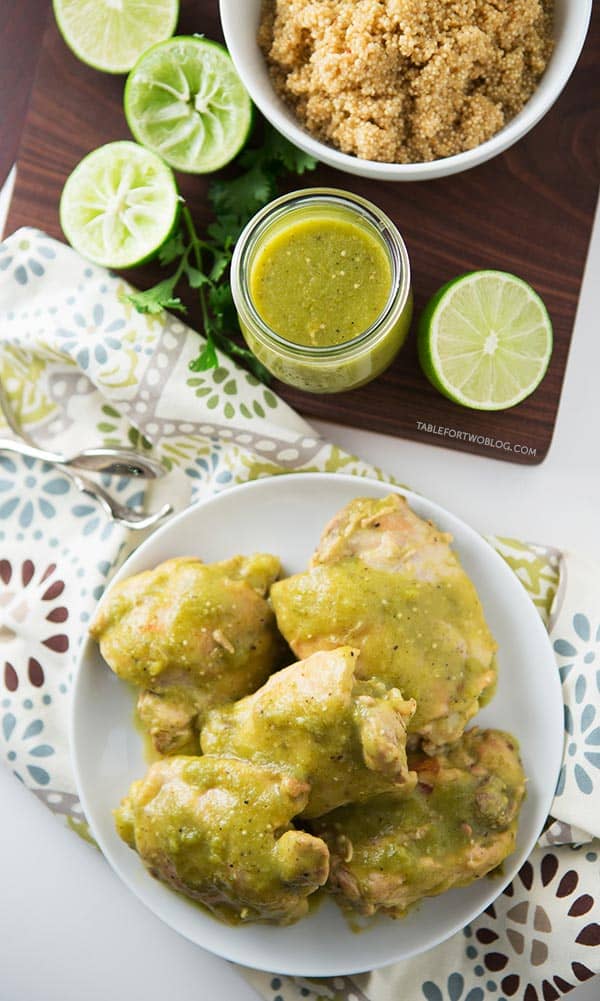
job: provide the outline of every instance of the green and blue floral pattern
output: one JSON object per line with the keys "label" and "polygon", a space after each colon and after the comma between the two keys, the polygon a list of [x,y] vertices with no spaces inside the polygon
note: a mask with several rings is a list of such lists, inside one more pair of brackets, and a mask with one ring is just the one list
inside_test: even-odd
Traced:
{"label": "green and blue floral pattern", "polygon": [[0,271],[9,271],[14,281],[25,287],[29,282],[41,277],[45,274],[48,261],[53,260],[56,256],[54,249],[43,235],[31,231],[31,235],[23,235],[18,241],[16,247],[16,253],[11,251],[7,243],[0,245]]}
{"label": "green and blue floral pattern", "polygon": [[27,773],[32,781],[38,785],[47,786],[50,782],[50,775],[46,767],[42,767],[41,760],[54,755],[54,748],[49,744],[43,742],[44,721],[38,718],[27,722],[19,721],[13,712],[8,711],[3,714],[1,725],[3,734],[7,749],[6,754],[6,760],[12,768],[14,774],[20,781],[24,781],[23,772]]}
{"label": "green and blue floral pattern", "polygon": [[566,753],[561,769],[556,794],[557,799],[565,795],[570,777],[583,796],[600,796],[600,624],[597,620],[593,624],[585,612],[577,612],[571,618],[569,635],[554,639],[553,647],[560,664],[559,670],[563,686],[572,697],[565,700],[565,719]]}
{"label": "green and blue floral pattern", "polygon": [[[484,997],[484,993],[481,987],[472,987],[465,992],[465,980],[461,973],[454,971],[448,978],[444,989],[440,989],[437,984],[432,981],[426,981],[422,986],[422,992],[426,1001],[483,1001]],[[495,983],[491,990],[497,990]],[[503,1001],[499,997],[498,1001]]]}

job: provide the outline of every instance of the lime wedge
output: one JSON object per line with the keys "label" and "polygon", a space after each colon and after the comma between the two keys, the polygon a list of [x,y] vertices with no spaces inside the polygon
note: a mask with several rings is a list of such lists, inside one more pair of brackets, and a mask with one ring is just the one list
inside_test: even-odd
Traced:
{"label": "lime wedge", "polygon": [[535,291],[523,280],[505,272],[487,270],[474,272],[458,277],[441,288],[428,303],[420,319],[418,334],[419,359],[425,375],[438,390],[454,402],[478,410],[500,410],[514,406],[533,393],[545,374],[551,357],[553,342],[552,324],[545,305]]}
{"label": "lime wedge", "polygon": [[112,73],[127,73],[135,64],[140,55],[151,46],[171,36],[176,26],[179,10],[179,0],[91,0],[53,0],[54,13],[60,31],[66,43],[80,60],[96,69]]}
{"label": "lime wedge", "polygon": [[127,79],[124,98],[125,114],[134,139],[161,156],[175,169],[191,173],[204,173],[217,170],[231,160],[246,142],[252,123],[252,104],[227,51],[219,44],[201,37],[179,36],[157,45],[142,55]]}
{"label": "lime wedge", "polygon": [[97,264],[117,269],[131,267],[153,256],[169,236],[177,223],[179,207],[179,196],[172,171],[158,156],[132,142],[122,141],[107,144],[90,153],[78,164],[65,183],[60,202],[60,220],[63,231],[70,244],[85,257]]}

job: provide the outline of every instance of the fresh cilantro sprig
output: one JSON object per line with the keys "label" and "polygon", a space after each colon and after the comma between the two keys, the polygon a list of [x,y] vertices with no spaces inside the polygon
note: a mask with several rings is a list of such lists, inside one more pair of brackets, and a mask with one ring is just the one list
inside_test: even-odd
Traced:
{"label": "fresh cilantro sprig", "polygon": [[185,313],[187,309],[177,294],[177,288],[183,280],[198,293],[206,342],[199,354],[190,364],[192,371],[202,371],[218,366],[217,348],[248,367],[263,383],[269,380],[269,373],[252,353],[231,339],[230,334],[239,331],[229,280],[229,267],[235,243],[243,228],[256,212],[276,196],[279,177],[286,173],[301,174],[316,167],[315,160],[291,144],[265,122],[263,141],[259,147],[245,149],[233,163],[241,170],[232,178],[215,178],[209,186],[208,199],[215,218],[208,226],[205,236],[199,236],[187,205],[183,204],[179,229],[160,250],[159,261],[164,268],[176,263],[173,273],[145,291],[131,293],[125,297],[139,313],[158,314],[164,309]]}

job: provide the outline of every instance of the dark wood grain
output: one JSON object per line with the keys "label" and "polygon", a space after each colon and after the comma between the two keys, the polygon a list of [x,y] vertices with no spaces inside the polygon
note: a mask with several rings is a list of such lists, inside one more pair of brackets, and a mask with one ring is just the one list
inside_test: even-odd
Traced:
{"label": "dark wood grain", "polygon": [[[564,93],[543,121],[524,139],[500,157],[464,174],[429,182],[404,184],[380,184],[322,167],[304,183],[344,187],[373,200],[393,218],[405,237],[412,263],[416,316],[429,296],[446,280],[472,268],[500,268],[520,275],[537,289],[547,304],[555,329],[555,347],[548,374],[534,395],[514,409],[490,415],[459,408],[436,393],[420,373],[413,334],[391,368],[375,382],[348,394],[310,395],[277,384],[275,389],[303,414],[522,463],[540,463],[551,443],[592,223],[600,172],[600,73],[600,11],[597,3],[583,55]],[[33,224],[61,238],[57,207],[64,180],[81,156],[101,143],[129,136],[121,107],[122,79],[97,73],[77,61],[66,48],[52,22],[46,32],[19,155],[19,172],[7,229]],[[180,30],[202,32],[220,38],[216,1],[202,3],[183,2]],[[203,178],[181,177],[181,188],[199,224],[208,219]],[[155,280],[156,268],[127,274],[137,285]],[[444,429],[480,438],[480,442],[442,434]],[[197,310],[191,310],[190,323],[201,326]]]}
{"label": "dark wood grain", "polygon": [[16,157],[45,26],[49,11],[49,0],[3,0],[0,4],[0,188],[4,182]]}

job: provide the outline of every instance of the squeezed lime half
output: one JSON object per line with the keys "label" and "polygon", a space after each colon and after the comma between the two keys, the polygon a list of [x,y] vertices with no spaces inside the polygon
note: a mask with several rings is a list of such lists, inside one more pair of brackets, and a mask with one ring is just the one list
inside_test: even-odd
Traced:
{"label": "squeezed lime half", "polygon": [[553,336],[551,320],[542,299],[525,281],[508,273],[492,270],[483,270],[460,276],[442,287],[427,304],[420,320],[418,334],[418,348],[421,365],[426,376],[437,389],[455,403],[478,410],[500,410],[514,406],[533,393],[545,375],[552,354]]}
{"label": "squeezed lime half", "polygon": [[170,37],[175,29],[179,12],[179,0],[53,0],[54,13],[60,31],[66,43],[78,58],[95,69],[113,73],[127,73],[135,64],[141,54],[154,44]]}
{"label": "squeezed lime half", "polygon": [[127,79],[124,98],[124,110],[130,130],[136,140],[159,155],[176,170],[192,173],[204,173],[217,170],[233,159],[247,140],[252,125],[252,103],[227,51],[222,45],[199,36],[177,36],[153,47],[142,55]]}
{"label": "squeezed lime half", "polygon": [[169,236],[177,223],[180,202],[174,176],[170,168],[155,154],[130,141],[120,141],[104,145],[87,155],[75,168],[65,183],[60,202],[60,220],[63,231],[70,244],[85,257],[97,264],[116,269],[127,268],[139,264],[153,256]]}

